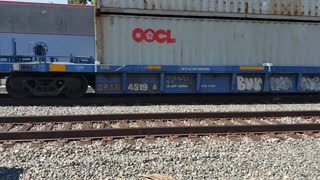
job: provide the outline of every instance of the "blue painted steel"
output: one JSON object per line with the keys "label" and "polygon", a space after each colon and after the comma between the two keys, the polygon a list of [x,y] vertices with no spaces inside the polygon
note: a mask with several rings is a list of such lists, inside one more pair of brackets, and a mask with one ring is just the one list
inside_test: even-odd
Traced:
{"label": "blue painted steel", "polygon": [[270,81],[269,83],[270,74],[266,73],[264,76],[264,81],[263,90],[264,92],[268,92],[270,88]]}
{"label": "blue painted steel", "polygon": [[[294,93],[301,92],[305,93],[316,92],[320,92],[320,67],[277,66],[265,67],[259,70],[244,70],[238,66],[178,66],[174,65],[162,66],[158,66],[138,65],[126,65],[122,66],[112,65],[88,64],[87,62],[77,61],[77,63],[64,63],[66,76],[70,73],[88,73],[95,74],[96,78],[96,93],[103,94],[142,93],[140,94],[159,93],[259,93],[263,92],[278,93]],[[6,61],[0,62],[0,72],[4,73],[17,72],[50,72],[50,65],[55,63],[49,62],[50,58],[46,57],[45,61],[27,62],[20,62],[18,63]],[[51,57],[51,59],[59,59],[59,57]]]}
{"label": "blue painted steel", "polygon": [[[108,65],[102,64],[104,65],[98,65],[97,68],[97,72],[101,73],[116,72],[124,72],[139,73],[158,72],[158,73],[162,72],[171,73],[185,73],[183,72],[190,73],[229,73],[236,72],[240,71],[239,66],[189,66],[169,65],[161,66],[161,69],[157,70],[153,69],[148,69],[148,65],[125,65],[121,66],[113,65]],[[244,71],[242,72],[255,73],[259,73],[268,72],[267,68],[266,67],[263,71],[259,70]]]}
{"label": "blue painted steel", "polygon": [[121,78],[122,86],[122,91],[123,93],[127,93],[127,88],[128,90],[127,86],[128,82],[127,84],[127,73],[122,73],[122,80]]}
{"label": "blue painted steel", "polygon": [[[40,63],[57,62],[61,62],[65,63],[70,62],[70,63],[87,64],[94,64],[95,62],[94,58],[92,56],[88,57],[80,56],[48,56],[28,55],[17,55],[16,49],[17,47],[16,39],[12,38],[12,55],[0,55],[0,62],[13,62],[17,63],[36,62]],[[46,46],[47,48],[47,45],[43,43],[45,47]],[[47,52],[46,50],[46,53],[41,55],[45,55]],[[65,48],[60,48],[63,49]]]}
{"label": "blue painted steel", "polygon": [[12,68],[12,64],[10,63],[3,63],[1,64],[0,65],[0,72],[11,72]]}
{"label": "blue painted steel", "polygon": [[200,81],[200,90],[198,91],[205,93],[216,93],[231,92],[231,88],[232,76],[231,74],[202,74],[202,77]]}
{"label": "blue painted steel", "polygon": [[37,63],[50,63],[57,62],[66,63],[71,62],[69,63],[86,64],[94,64],[94,58],[92,57],[86,57],[68,56],[29,56],[15,55],[12,55],[8,56],[0,56],[0,62],[6,63],[4,62],[17,63],[26,63],[30,62]]}
{"label": "blue painted steel", "polygon": [[[50,64],[53,64],[51,63],[12,63],[6,62],[8,63],[0,63],[0,73],[20,72],[50,72]],[[79,72],[86,73],[94,73],[95,71],[95,65],[91,64],[64,64],[66,68],[65,67],[66,71],[64,72],[72,73],[70,72],[74,72],[81,73]]]}
{"label": "blue painted steel", "polygon": [[[113,81],[110,82],[101,80],[102,76],[109,76],[110,74],[117,73],[117,82],[120,84],[122,91],[116,93],[259,93],[263,92],[280,93],[313,92],[320,92],[320,67],[277,66],[266,66],[260,71],[258,67],[257,70],[241,70],[239,66],[163,66],[159,69],[149,69],[147,65],[126,65],[122,66],[104,65],[97,65],[97,72],[100,72],[97,76],[97,87],[106,87],[112,86]],[[97,93],[104,93],[109,94],[115,93],[107,88],[104,90],[100,89]],[[154,91],[150,90],[150,83],[157,86]],[[122,77],[121,74],[127,74]]]}
{"label": "blue painted steel", "polygon": [[196,84],[197,82],[196,87],[196,92],[199,92],[200,91],[201,81],[201,73],[197,73],[196,76]]}
{"label": "blue painted steel", "polygon": [[160,75],[160,91],[163,92],[164,92],[165,80],[165,74],[163,71]]}
{"label": "blue painted steel", "polygon": [[99,94],[108,94],[106,93],[114,94],[121,93],[122,91],[122,86],[121,82],[122,78],[121,79],[122,74],[118,73],[111,73],[109,74],[98,74],[96,77],[96,87],[95,92]]}
{"label": "blue painted steel", "polygon": [[196,92],[196,74],[192,73],[169,73],[165,75],[165,92],[168,93],[192,93]]}
{"label": "blue painted steel", "polygon": [[159,93],[160,91],[160,74],[128,74],[127,79],[128,84],[127,87],[127,91],[130,93]]}
{"label": "blue painted steel", "polygon": [[66,72],[70,72],[79,73],[81,72],[86,73],[93,73],[95,70],[95,65],[85,64],[67,64],[66,67]]}

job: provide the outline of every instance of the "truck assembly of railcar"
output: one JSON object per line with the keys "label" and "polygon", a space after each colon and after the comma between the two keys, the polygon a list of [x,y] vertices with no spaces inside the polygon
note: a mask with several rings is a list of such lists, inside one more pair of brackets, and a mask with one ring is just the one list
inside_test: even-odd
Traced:
{"label": "truck assembly of railcar", "polygon": [[52,96],[65,95],[69,97],[80,97],[85,93],[88,85],[94,88],[96,94],[121,94],[136,93],[140,94],[191,93],[310,93],[320,92],[320,54],[317,45],[320,41],[320,4],[314,0],[307,1],[301,0],[293,1],[249,0],[208,0],[204,1],[178,0],[98,0],[95,9],[95,58],[70,56],[68,62],[61,61],[58,55],[53,56],[35,55],[30,62],[15,54],[1,58],[0,68],[2,77],[8,76],[7,87],[8,93],[14,97],[39,96]]}

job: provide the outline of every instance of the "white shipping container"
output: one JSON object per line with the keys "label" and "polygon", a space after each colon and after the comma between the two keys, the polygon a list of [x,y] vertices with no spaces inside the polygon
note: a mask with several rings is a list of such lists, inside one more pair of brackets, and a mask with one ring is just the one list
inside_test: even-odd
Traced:
{"label": "white shipping container", "polygon": [[320,16],[320,0],[102,0],[98,0],[97,7],[100,8],[109,8],[132,9],[157,10],[172,11],[185,11],[208,12],[225,13],[248,14],[278,15],[291,16]]}
{"label": "white shipping container", "polygon": [[97,17],[97,45],[98,61],[104,64],[123,65],[133,64],[160,65],[260,65],[263,63],[271,63],[275,65],[319,65],[320,55],[319,45],[320,39],[320,24],[314,23],[243,20],[208,19],[186,18],[160,17],[134,16],[110,15]]}

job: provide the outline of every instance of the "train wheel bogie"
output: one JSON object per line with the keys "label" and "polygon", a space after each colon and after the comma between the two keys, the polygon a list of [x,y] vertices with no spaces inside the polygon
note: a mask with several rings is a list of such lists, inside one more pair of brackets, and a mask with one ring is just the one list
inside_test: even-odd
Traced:
{"label": "train wheel bogie", "polygon": [[31,95],[36,96],[54,96],[65,95],[66,97],[75,98],[80,97],[86,93],[87,88],[88,84],[86,79],[81,75],[73,75],[69,76],[65,75],[45,75],[33,74],[31,75],[12,75],[8,78],[7,85],[7,90],[9,94],[13,97],[19,98],[26,97]]}
{"label": "train wheel bogie", "polygon": [[72,98],[78,98],[82,96],[86,93],[88,87],[88,83],[86,79],[82,76],[76,76],[72,77],[68,77],[66,80],[66,87],[63,94],[67,97]]}
{"label": "train wheel bogie", "polygon": [[7,80],[6,85],[6,89],[9,95],[16,98],[22,98],[27,97],[31,95],[31,93],[27,87],[26,82],[27,81],[23,78],[17,77],[9,77]]}

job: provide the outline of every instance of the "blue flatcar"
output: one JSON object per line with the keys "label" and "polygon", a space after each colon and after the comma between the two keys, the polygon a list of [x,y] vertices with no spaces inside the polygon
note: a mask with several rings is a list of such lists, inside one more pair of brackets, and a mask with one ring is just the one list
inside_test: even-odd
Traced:
{"label": "blue flatcar", "polygon": [[[272,1],[268,0],[254,1],[237,0],[223,1],[218,0],[196,1],[188,1],[174,0],[170,1],[158,0],[98,0],[93,16],[95,16],[95,46],[90,39],[82,39],[74,43],[61,40],[61,46],[54,55],[48,55],[51,45],[41,42],[33,44],[32,55],[19,55],[20,46],[17,41],[12,41],[13,55],[1,56],[0,70],[3,77],[8,76],[7,87],[8,93],[14,97],[37,96],[56,96],[62,94],[69,97],[81,97],[86,91],[89,84],[97,94],[121,94],[136,93],[140,94],[185,93],[306,93],[320,92],[320,68],[319,64],[320,54],[317,45],[320,41],[320,13],[314,1]],[[45,19],[60,31],[86,31],[91,15],[83,17],[76,16]],[[73,55],[66,57],[62,52],[59,57],[59,52],[66,51]],[[69,18],[75,21],[63,27]],[[59,6],[58,7],[76,9],[79,7]],[[95,48],[95,58],[92,57],[91,49]],[[48,10],[44,10],[45,14],[50,14]],[[91,46],[83,51],[86,45]],[[44,27],[44,31],[52,31]],[[69,13],[76,13],[72,9]]]}

